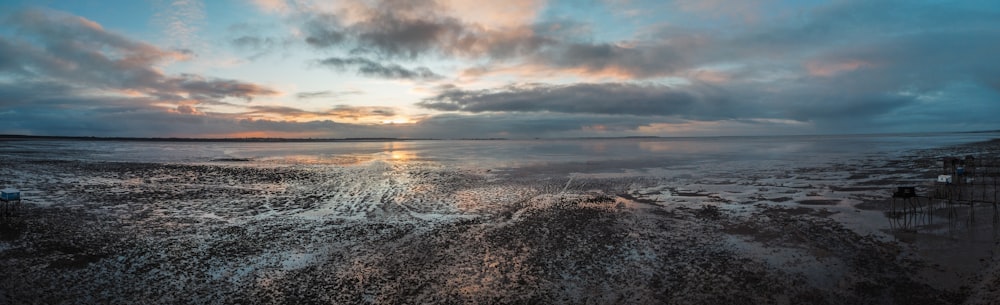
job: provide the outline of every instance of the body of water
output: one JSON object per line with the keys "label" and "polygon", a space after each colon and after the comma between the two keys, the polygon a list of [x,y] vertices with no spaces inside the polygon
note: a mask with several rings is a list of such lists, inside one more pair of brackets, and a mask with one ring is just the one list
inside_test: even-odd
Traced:
{"label": "body of water", "polygon": [[226,142],[23,140],[0,141],[0,154],[42,159],[174,163],[198,163],[232,159],[248,159],[252,162],[271,164],[305,163],[310,164],[342,164],[346,158],[361,160],[382,159],[386,160],[435,162],[448,165],[496,168],[520,168],[572,164],[575,171],[596,171],[656,167],[703,162],[734,161],[772,161],[796,163],[863,157],[869,155],[890,156],[914,150],[990,140],[1000,137],[1000,132],[984,133],[953,133],[811,136],[650,138],[499,140],[430,140],[363,142]]}

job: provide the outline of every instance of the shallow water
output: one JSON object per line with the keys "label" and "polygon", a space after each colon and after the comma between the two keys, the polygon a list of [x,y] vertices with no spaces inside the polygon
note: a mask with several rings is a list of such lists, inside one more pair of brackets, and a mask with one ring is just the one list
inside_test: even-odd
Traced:
{"label": "shallow water", "polygon": [[239,142],[194,142],[46,140],[0,141],[0,154],[49,159],[171,163],[207,162],[247,158],[256,163],[299,164],[340,164],[348,160],[426,161],[464,167],[522,169],[541,168],[554,173],[615,171],[731,161],[749,161],[772,162],[778,166],[783,164],[824,162],[877,155],[889,157],[915,149],[930,148],[988,140],[1000,137],[1000,132],[985,133],[950,133],[816,136],[732,137],[575,139],[503,140],[427,140],[372,142],[285,142],[281,143]]}

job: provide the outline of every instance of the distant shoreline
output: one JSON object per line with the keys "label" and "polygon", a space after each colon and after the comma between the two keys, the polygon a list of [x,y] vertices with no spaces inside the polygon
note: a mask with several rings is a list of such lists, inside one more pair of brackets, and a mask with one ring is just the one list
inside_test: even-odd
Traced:
{"label": "distant shoreline", "polygon": [[155,137],[143,138],[145,137],[95,137],[73,136],[46,136],[24,135],[0,135],[0,140],[56,140],[79,141],[124,141],[147,142],[390,142],[424,140],[439,140],[430,138],[203,138]]}
{"label": "distant shoreline", "polygon": [[593,139],[597,140],[618,139],[668,139],[691,138],[729,138],[782,137],[799,137],[860,136],[898,136],[940,134],[971,134],[1000,132],[1000,130],[982,130],[980,131],[952,131],[930,132],[906,132],[898,133],[814,134],[764,135],[720,136],[627,136],[547,138],[536,138],[514,139],[493,137],[485,138],[403,138],[381,137],[333,138],[280,138],[258,137],[236,138],[198,138],[176,137],[109,137],[87,136],[59,136],[0,134],[0,141],[9,140],[54,140],[77,141],[122,141],[145,142],[200,142],[275,143],[312,142],[320,143],[327,142],[388,142],[456,140],[461,141],[495,141],[518,140],[584,140]]}

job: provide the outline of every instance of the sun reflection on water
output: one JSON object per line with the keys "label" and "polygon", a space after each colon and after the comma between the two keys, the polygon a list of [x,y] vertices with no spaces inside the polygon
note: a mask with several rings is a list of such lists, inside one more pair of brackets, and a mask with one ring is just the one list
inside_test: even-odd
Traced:
{"label": "sun reflection on water", "polygon": [[417,153],[413,150],[413,146],[411,143],[403,142],[387,142],[382,146],[383,151],[382,153],[385,157],[385,161],[394,161],[403,162],[416,160],[418,157]]}

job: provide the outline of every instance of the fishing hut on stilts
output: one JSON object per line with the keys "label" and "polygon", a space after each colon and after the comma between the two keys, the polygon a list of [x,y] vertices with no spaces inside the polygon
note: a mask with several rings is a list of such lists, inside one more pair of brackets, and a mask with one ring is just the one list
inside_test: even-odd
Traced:
{"label": "fishing hut on stilts", "polygon": [[920,197],[917,186],[898,187],[892,194],[889,215],[899,226],[904,228],[921,221],[930,222],[936,213],[947,214],[948,219],[952,221],[967,218],[971,222],[977,222],[977,212],[991,211],[993,223],[1000,223],[1000,160],[995,157],[985,157],[965,156],[964,158],[952,157],[942,158],[938,164],[940,169],[936,178],[918,188],[926,188],[926,195]]}

